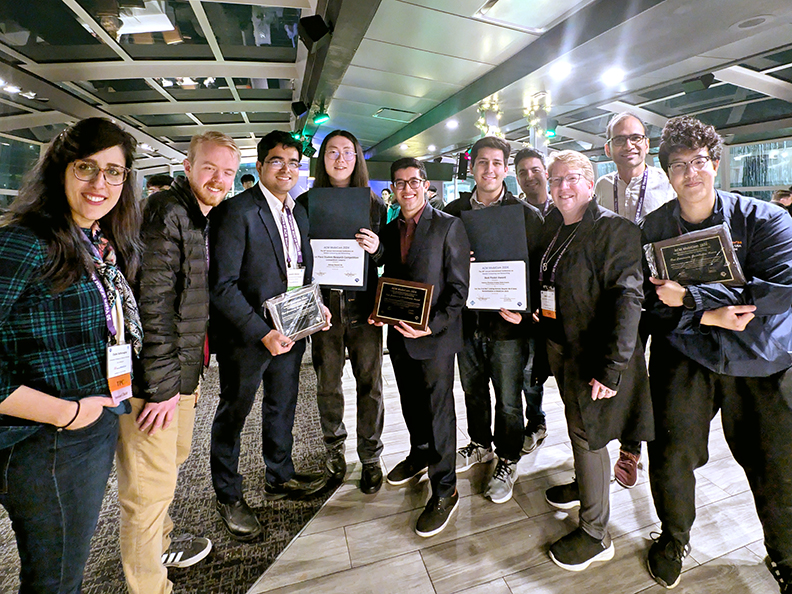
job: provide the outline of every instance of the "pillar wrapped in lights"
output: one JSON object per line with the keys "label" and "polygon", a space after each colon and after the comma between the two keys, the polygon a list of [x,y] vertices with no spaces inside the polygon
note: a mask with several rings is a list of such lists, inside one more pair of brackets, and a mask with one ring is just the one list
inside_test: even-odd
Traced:
{"label": "pillar wrapped in lights", "polygon": [[[543,152],[547,152],[548,128],[548,116],[551,110],[551,100],[550,93],[546,91],[541,91],[530,97],[528,104],[524,109],[524,115],[527,121],[530,134],[530,144]],[[556,129],[553,127],[553,134]]]}
{"label": "pillar wrapped in lights", "polygon": [[503,138],[504,134],[501,130],[499,124],[502,114],[498,101],[497,93],[479,102],[478,109],[479,116],[475,125],[481,132],[482,136],[494,136]]}

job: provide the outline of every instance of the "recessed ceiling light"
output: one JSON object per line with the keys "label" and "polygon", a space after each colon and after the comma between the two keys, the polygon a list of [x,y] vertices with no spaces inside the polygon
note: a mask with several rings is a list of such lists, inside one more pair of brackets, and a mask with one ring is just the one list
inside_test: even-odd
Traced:
{"label": "recessed ceiling light", "polygon": [[21,89],[22,88],[13,85],[9,85],[4,87],[4,90],[9,93],[14,94],[20,93]]}
{"label": "recessed ceiling light", "polygon": [[427,147],[427,150],[430,152],[435,152],[436,150],[436,146],[432,144]]}
{"label": "recessed ceiling light", "polygon": [[450,119],[446,124],[447,128],[452,130],[458,128],[459,124],[457,120],[453,119]]}
{"label": "recessed ceiling light", "polygon": [[408,146],[406,143],[404,143],[400,145],[400,149],[401,151],[405,151],[408,150],[409,147]]}
{"label": "recessed ceiling light", "polygon": [[775,16],[771,15],[758,15],[744,19],[736,23],[729,27],[729,30],[736,31],[742,31],[755,28],[769,24],[776,20]]}
{"label": "recessed ceiling light", "polygon": [[564,61],[562,61],[551,67],[550,74],[553,79],[558,81],[566,79],[570,75],[572,68],[571,63]]}
{"label": "recessed ceiling light", "polygon": [[601,77],[601,81],[605,84],[609,86],[615,86],[621,83],[625,76],[625,72],[621,68],[617,67],[612,67],[607,70],[603,73]]}

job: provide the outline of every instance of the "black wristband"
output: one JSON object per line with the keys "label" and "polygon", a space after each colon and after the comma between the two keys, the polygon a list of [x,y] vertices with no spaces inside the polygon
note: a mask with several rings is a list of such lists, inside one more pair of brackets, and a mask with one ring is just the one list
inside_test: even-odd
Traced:
{"label": "black wristband", "polygon": [[72,425],[79,415],[80,411],[80,402],[78,399],[76,402],[77,405],[77,409],[73,417],[66,425],[59,427],[57,427],[58,430],[62,430],[67,428]]}
{"label": "black wristband", "polygon": [[685,293],[683,297],[683,307],[688,310],[695,310],[696,306],[695,300],[692,294],[689,289],[685,289]]}

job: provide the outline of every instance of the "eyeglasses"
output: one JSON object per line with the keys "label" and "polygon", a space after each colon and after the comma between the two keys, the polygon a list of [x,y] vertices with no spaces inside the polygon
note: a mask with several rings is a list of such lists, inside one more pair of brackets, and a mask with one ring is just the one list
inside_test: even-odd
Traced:
{"label": "eyeglasses", "polygon": [[116,165],[110,165],[103,169],[93,162],[80,160],[73,161],[73,172],[75,177],[79,180],[85,182],[90,182],[97,178],[98,174],[102,173],[107,184],[115,186],[120,186],[125,182],[129,169]]}
{"label": "eyeglasses", "polygon": [[708,156],[700,155],[689,161],[679,161],[671,163],[668,166],[671,173],[678,175],[684,174],[687,170],[688,164],[695,170],[702,170],[712,158]]}
{"label": "eyeglasses", "polygon": [[611,138],[607,140],[612,146],[619,147],[624,147],[627,143],[628,139],[631,144],[636,145],[642,142],[647,139],[647,136],[639,134],[633,134],[626,136],[616,136]]}
{"label": "eyeglasses", "polygon": [[280,159],[273,159],[265,162],[269,167],[276,169],[282,169],[287,164],[288,168],[294,171],[298,170],[300,166],[300,161],[289,161],[288,163]]}
{"label": "eyeglasses", "polygon": [[418,178],[412,178],[408,180],[395,180],[393,183],[394,188],[399,191],[401,191],[405,189],[408,184],[411,189],[416,190],[422,185],[425,180]]}
{"label": "eyeglasses", "polygon": [[581,179],[583,175],[579,173],[572,173],[574,174],[569,174],[563,177],[553,177],[548,180],[550,187],[560,187],[565,180],[569,186],[577,184]]}
{"label": "eyeglasses", "polygon": [[330,150],[325,153],[325,157],[333,161],[337,161],[342,155],[346,163],[356,159],[356,153],[353,151],[346,151],[340,152],[337,150]]}

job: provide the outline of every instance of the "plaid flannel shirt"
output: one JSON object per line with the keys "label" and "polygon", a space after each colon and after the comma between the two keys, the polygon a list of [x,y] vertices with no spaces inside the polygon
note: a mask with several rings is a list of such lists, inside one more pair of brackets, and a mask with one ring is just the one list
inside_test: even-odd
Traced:
{"label": "plaid flannel shirt", "polygon": [[27,228],[16,226],[0,227],[0,401],[4,400],[22,384],[53,396],[75,400],[85,396],[109,393],[105,370],[105,357],[108,332],[101,296],[90,277],[85,276],[61,293],[53,296],[47,284],[37,278],[47,256],[47,244]]}

